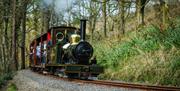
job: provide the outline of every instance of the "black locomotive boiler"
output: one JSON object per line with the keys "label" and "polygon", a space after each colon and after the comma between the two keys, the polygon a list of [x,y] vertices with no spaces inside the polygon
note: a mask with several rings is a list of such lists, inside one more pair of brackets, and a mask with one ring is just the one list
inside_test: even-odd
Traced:
{"label": "black locomotive boiler", "polygon": [[92,58],[93,54],[93,48],[91,44],[85,40],[86,28],[86,20],[81,20],[80,29],[80,30],[74,27],[61,26],[57,27],[53,27],[49,29],[47,33],[43,34],[35,39],[34,39],[30,45],[30,65],[31,69],[37,71],[48,72],[63,77],[80,78],[87,79],[90,77],[96,77],[101,73],[103,72],[103,67],[100,66],[96,64],[96,59]]}

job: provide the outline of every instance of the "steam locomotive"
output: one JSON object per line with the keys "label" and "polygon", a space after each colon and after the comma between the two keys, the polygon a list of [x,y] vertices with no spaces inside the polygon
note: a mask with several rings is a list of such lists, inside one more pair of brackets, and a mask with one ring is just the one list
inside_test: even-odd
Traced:
{"label": "steam locomotive", "polygon": [[61,76],[61,77],[78,78],[83,79],[87,79],[90,77],[96,77],[101,73],[103,72],[103,67],[97,65],[96,58],[92,58],[93,54],[93,48],[91,44],[85,40],[86,28],[86,20],[80,20],[81,24],[80,25],[80,29],[78,29],[74,27],[61,26],[57,27],[53,27],[48,30],[47,33],[43,34],[32,41],[30,45],[30,68],[35,71],[49,72],[49,73]]}

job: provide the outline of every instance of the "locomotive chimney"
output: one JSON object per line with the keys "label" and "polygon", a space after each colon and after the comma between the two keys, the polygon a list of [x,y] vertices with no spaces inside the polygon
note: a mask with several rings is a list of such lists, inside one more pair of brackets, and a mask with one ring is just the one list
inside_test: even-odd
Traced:
{"label": "locomotive chimney", "polygon": [[81,41],[85,41],[86,29],[86,21],[88,20],[83,19],[81,20],[80,21],[80,27],[81,37]]}

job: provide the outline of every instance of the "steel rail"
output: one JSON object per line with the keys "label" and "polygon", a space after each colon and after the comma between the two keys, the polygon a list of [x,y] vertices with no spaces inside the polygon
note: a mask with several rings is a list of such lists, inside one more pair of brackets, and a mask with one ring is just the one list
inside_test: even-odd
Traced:
{"label": "steel rail", "polygon": [[[44,76],[48,76],[59,80],[69,81],[70,82],[83,83],[94,84],[108,86],[116,87],[121,88],[125,88],[138,89],[145,90],[149,91],[147,90],[153,91],[151,90],[155,91],[153,90],[160,91],[180,91],[180,87],[166,86],[162,86],[148,85],[133,83],[117,82],[112,81],[98,80],[82,80],[78,79],[64,78],[53,75],[47,74]],[[43,75],[45,74],[39,73],[37,74]],[[36,71],[35,73],[37,73]]]}
{"label": "steel rail", "polygon": [[141,89],[150,90],[157,90],[160,91],[158,90],[165,91],[180,91],[180,88],[179,87],[165,86],[161,86],[147,85],[141,84],[129,83],[119,82],[107,81],[99,80],[95,80],[93,81],[89,83],[91,83],[103,85],[113,86],[118,87],[133,88]]}

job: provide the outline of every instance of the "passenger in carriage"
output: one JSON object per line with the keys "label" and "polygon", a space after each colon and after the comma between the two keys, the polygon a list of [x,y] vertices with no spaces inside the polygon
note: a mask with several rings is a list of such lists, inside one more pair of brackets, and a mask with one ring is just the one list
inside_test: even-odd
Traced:
{"label": "passenger in carriage", "polygon": [[51,62],[50,59],[51,59],[50,54],[51,56],[51,48],[50,48],[52,45],[52,40],[50,38],[49,40],[47,40],[46,48],[47,60],[46,64],[47,62],[47,64]]}
{"label": "passenger in carriage", "polygon": [[33,63],[33,59],[34,49],[32,45],[30,48],[30,57],[29,55],[30,59],[30,63],[29,61],[30,65],[30,67]]}
{"label": "passenger in carriage", "polygon": [[48,47],[52,46],[52,40],[48,40],[47,45]]}
{"label": "passenger in carriage", "polygon": [[42,51],[43,49],[42,54],[42,67],[45,68],[45,66],[47,55],[47,46],[46,41],[44,41],[42,47]]}
{"label": "passenger in carriage", "polygon": [[37,60],[37,64],[41,63],[40,62],[41,52],[41,43],[39,43],[36,48],[36,52]]}

